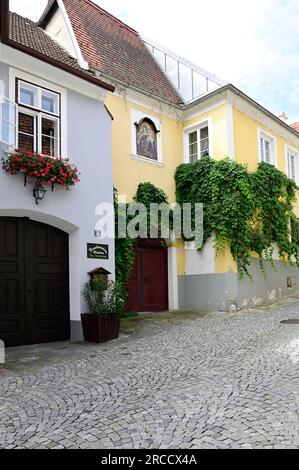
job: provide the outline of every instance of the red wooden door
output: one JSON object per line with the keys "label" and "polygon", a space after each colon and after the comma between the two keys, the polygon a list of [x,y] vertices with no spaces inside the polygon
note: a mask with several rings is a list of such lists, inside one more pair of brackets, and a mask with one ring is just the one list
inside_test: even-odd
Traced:
{"label": "red wooden door", "polygon": [[141,249],[138,247],[136,247],[135,252],[135,259],[134,268],[131,274],[128,288],[128,292],[127,303],[126,308],[127,312],[138,312],[142,310],[140,310],[141,304],[141,287],[140,289],[141,283]]}
{"label": "red wooden door", "polygon": [[128,290],[127,310],[139,312],[164,311],[168,309],[168,269],[167,248],[155,242],[141,240],[135,251],[135,263]]}

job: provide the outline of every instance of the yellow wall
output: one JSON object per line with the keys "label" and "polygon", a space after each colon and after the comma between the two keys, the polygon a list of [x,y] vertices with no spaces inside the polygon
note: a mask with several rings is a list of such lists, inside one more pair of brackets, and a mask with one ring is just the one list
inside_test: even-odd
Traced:
{"label": "yellow wall", "polygon": [[[114,184],[120,194],[126,194],[129,203],[135,195],[139,183],[149,181],[166,192],[169,198],[170,202],[175,202],[175,189],[174,174],[177,166],[183,163],[184,159],[184,138],[184,128],[194,125],[199,121],[203,121],[209,117],[212,119],[212,133],[213,153],[212,157],[219,159],[225,157],[228,153],[228,146],[226,112],[226,105],[220,106],[205,114],[200,114],[195,118],[184,123],[156,113],[153,111],[125,100],[120,97],[110,95],[107,101],[107,105],[114,118],[112,129],[113,134],[112,138],[113,146],[113,166]],[[163,167],[131,158],[132,148],[131,135],[131,114],[132,110],[138,110],[153,116],[161,121],[162,141]]]}
{"label": "yellow wall", "polygon": [[[120,195],[126,195],[127,201],[131,202],[136,193],[137,188],[140,182],[151,182],[156,186],[164,190],[168,196],[171,203],[175,201],[175,185],[174,176],[176,168],[184,162],[184,128],[193,125],[210,117],[212,121],[213,158],[220,159],[227,155],[228,151],[226,112],[226,106],[222,105],[208,113],[199,115],[195,118],[184,123],[156,113],[144,107],[132,103],[114,95],[110,95],[106,103],[114,118],[112,126],[113,158],[113,182]],[[161,122],[162,138],[163,167],[154,164],[136,160],[131,157],[132,149],[131,114],[132,110],[138,110],[158,118]],[[183,275],[185,271],[185,255],[184,244],[182,240],[177,240],[177,266],[179,275]]]}
{"label": "yellow wall", "polygon": [[[136,193],[139,183],[149,181],[166,192],[171,203],[175,201],[175,187],[174,174],[177,166],[184,162],[184,128],[195,126],[198,122],[211,118],[212,132],[210,136],[212,143],[212,157],[218,160],[223,158],[229,154],[228,131],[228,120],[227,105],[223,104],[204,114],[199,114],[195,117],[184,122],[173,119],[114,95],[108,95],[107,105],[114,118],[112,127],[113,157],[113,182],[120,195],[126,195],[127,201],[131,202]],[[286,172],[286,161],[285,154],[286,144],[299,151],[299,147],[293,145],[282,137],[270,130],[266,126],[238,110],[233,108],[235,160],[243,164],[247,164],[250,171],[256,171],[259,161],[259,153],[258,132],[259,128],[276,138],[278,167],[282,171]],[[153,116],[160,120],[162,133],[162,144],[163,166],[159,166],[152,163],[143,162],[132,158],[132,143],[131,114],[132,110],[137,110]],[[237,268],[228,247],[223,253],[217,256],[215,265],[217,274],[230,271],[236,272]],[[185,274],[185,254],[183,241],[177,240],[177,246],[178,274]],[[299,216],[299,201],[296,209]]]}
{"label": "yellow wall", "polygon": [[[235,158],[239,163],[247,164],[250,171],[256,171],[259,161],[259,156],[258,129],[261,129],[273,136],[276,140],[277,165],[278,169],[286,173],[287,172],[286,163],[286,146],[289,146],[294,149],[299,153],[299,146],[296,146],[281,136],[269,129],[263,124],[260,122],[255,120],[244,113],[236,109],[233,110],[234,126]],[[299,196],[295,205],[295,213],[299,218]]]}
{"label": "yellow wall", "polygon": [[[141,182],[150,182],[166,192],[171,203],[175,202],[175,187],[174,174],[178,165],[182,163],[182,124],[167,117],[159,115],[151,110],[142,107],[110,94],[107,105],[114,118],[112,129],[113,135],[112,139],[113,145],[113,173],[114,185],[118,190],[119,194],[126,194],[128,202],[131,202],[136,193],[138,186]],[[163,167],[131,158],[132,151],[131,132],[131,113],[132,109],[144,112],[157,118],[161,121],[162,137],[162,141]]]}
{"label": "yellow wall", "polygon": [[201,114],[190,120],[184,121],[184,127],[195,126],[199,121],[203,121],[211,117],[212,131],[212,135],[210,135],[212,143],[212,153],[210,156],[218,160],[222,159],[228,155],[228,141],[227,118],[227,105],[224,104],[206,113]]}
{"label": "yellow wall", "polygon": [[298,151],[299,153],[299,147],[297,147],[276,133],[269,129],[263,124],[259,122],[242,112],[234,108],[233,110],[234,128],[235,158],[239,163],[247,164],[250,171],[256,171],[259,161],[259,152],[258,129],[261,129],[275,138],[277,146],[277,157],[278,169],[286,173],[286,144]]}

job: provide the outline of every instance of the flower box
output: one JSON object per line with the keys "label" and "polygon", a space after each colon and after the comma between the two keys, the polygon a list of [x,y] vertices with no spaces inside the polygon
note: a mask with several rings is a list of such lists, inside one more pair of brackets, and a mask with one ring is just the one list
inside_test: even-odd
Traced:
{"label": "flower box", "polygon": [[4,158],[2,168],[6,173],[11,175],[20,174],[24,174],[24,186],[29,182],[30,178],[38,182],[38,184],[46,186],[51,186],[52,191],[55,188],[60,189],[64,187],[68,189],[76,184],[79,180],[80,173],[77,167],[66,159],[60,159],[29,152],[16,152]]}

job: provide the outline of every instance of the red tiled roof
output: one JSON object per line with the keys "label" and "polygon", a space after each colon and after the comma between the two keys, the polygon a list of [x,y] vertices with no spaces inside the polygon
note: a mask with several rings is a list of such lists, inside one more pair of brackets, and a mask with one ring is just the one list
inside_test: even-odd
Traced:
{"label": "red tiled roof", "polygon": [[41,28],[34,22],[15,13],[9,12],[9,17],[8,40],[13,47],[22,46],[26,49],[26,53],[38,54],[38,58],[75,75],[101,87],[113,91],[113,88],[109,85],[96,78],[94,74],[82,69],[79,65],[76,59],[72,57],[55,41]]}
{"label": "red tiled roof", "polygon": [[88,62],[89,66],[115,79],[176,104],[183,101],[164,73],[150,52],[137,32],[89,0],[63,0],[67,12],[79,44],[84,59]]}
{"label": "red tiled roof", "polygon": [[297,131],[298,133],[299,131],[299,122],[295,122],[297,123],[291,124],[291,127]]}
{"label": "red tiled roof", "polygon": [[9,38],[18,43],[33,49],[54,59],[60,61],[77,69],[81,69],[76,59],[71,57],[63,48],[48,35],[47,35],[43,29],[37,26],[34,22],[15,13],[10,12],[9,31]]}

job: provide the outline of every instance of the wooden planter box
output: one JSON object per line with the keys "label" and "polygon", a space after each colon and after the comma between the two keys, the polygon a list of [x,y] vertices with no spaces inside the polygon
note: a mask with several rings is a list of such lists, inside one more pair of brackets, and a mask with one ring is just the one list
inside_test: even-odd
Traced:
{"label": "wooden planter box", "polygon": [[98,343],[104,343],[118,338],[120,330],[120,316],[104,317],[100,315],[94,314],[82,314],[81,318],[85,341],[89,342]]}

